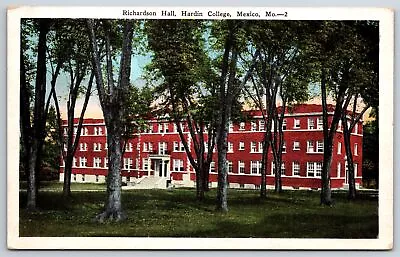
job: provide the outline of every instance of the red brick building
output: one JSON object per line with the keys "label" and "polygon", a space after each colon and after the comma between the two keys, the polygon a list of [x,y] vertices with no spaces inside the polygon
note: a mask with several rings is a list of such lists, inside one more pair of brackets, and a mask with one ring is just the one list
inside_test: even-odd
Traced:
{"label": "red brick building", "polygon": [[[189,162],[174,123],[166,119],[154,119],[149,122],[149,129],[138,134],[128,141],[123,158],[122,176],[123,182],[140,183],[144,178],[153,177],[161,181],[163,185],[167,179],[172,179],[172,184],[176,186],[194,186],[195,174]],[[322,168],[323,152],[322,109],[320,105],[310,104],[304,104],[296,106],[285,114],[284,127],[284,148],[282,170],[282,182],[284,188],[320,188],[320,176]],[[229,186],[233,188],[259,188],[261,180],[261,156],[262,142],[265,126],[259,111],[249,111],[251,120],[230,125],[228,140],[228,174]],[[104,182],[107,175],[107,154],[106,131],[103,119],[85,119],[82,130],[79,146],[75,155],[72,173],[72,182]],[[347,186],[347,165],[342,132],[342,125],[340,122],[334,139],[331,177],[331,188],[343,188]],[[351,135],[351,142],[357,184],[361,184],[362,174],[362,120],[355,127]],[[271,150],[268,154],[267,172],[267,185],[274,186],[274,166]],[[217,156],[215,152],[210,169],[210,186],[217,186]],[[184,133],[191,147],[190,136],[183,123]],[[333,107],[329,109],[329,122],[332,118]],[[63,181],[63,164],[60,170],[60,180]]]}

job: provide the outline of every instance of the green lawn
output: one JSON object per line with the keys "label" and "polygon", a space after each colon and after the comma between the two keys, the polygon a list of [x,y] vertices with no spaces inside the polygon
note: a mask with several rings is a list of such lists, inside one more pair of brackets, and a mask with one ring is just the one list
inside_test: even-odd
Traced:
{"label": "green lawn", "polygon": [[127,220],[120,223],[114,223],[98,224],[92,220],[101,210],[106,192],[73,192],[73,198],[67,203],[63,202],[59,192],[40,192],[39,202],[40,210],[34,213],[28,213],[24,210],[26,193],[20,192],[20,236],[80,236],[179,237],[254,237],[277,238],[376,238],[378,233],[378,200],[364,195],[354,202],[347,202],[344,193],[335,193],[334,198],[336,202],[334,207],[324,207],[319,205],[319,193],[315,191],[287,191],[280,195],[269,192],[268,199],[261,201],[258,197],[258,191],[250,190],[230,190],[228,203],[229,207],[229,212],[225,214],[215,212],[215,191],[208,192],[205,203],[199,203],[194,200],[195,191],[191,189],[175,189],[170,191],[166,190],[135,190],[123,192],[123,206],[128,216]]}

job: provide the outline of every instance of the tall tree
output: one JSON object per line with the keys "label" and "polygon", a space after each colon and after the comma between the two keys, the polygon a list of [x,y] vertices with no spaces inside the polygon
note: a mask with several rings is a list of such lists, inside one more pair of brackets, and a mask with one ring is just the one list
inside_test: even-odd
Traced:
{"label": "tall tree", "polygon": [[218,88],[218,97],[219,103],[217,109],[217,128],[216,132],[217,138],[218,164],[217,210],[224,212],[228,211],[227,195],[228,181],[227,149],[229,128],[229,124],[232,119],[232,108],[244,86],[251,76],[254,69],[258,54],[255,54],[252,58],[250,67],[245,72],[239,79],[238,66],[238,58],[241,51],[245,48],[247,40],[244,36],[245,34],[243,29],[246,25],[246,21],[228,20],[225,21],[215,21],[211,32],[212,36],[218,44],[219,49],[222,53],[222,57],[220,61],[220,68],[218,69],[220,74]]}
{"label": "tall tree", "polygon": [[[85,25],[84,20],[58,19],[55,23],[53,31],[50,35],[52,36],[52,43],[49,52],[51,63],[52,73],[51,88],[59,122],[59,137],[64,146],[60,149],[64,162],[64,173],[63,196],[68,198],[72,192],[70,191],[73,158],[77,149],[81,134],[84,115],[91,95],[94,74],[92,71],[86,88],[82,85],[90,69],[91,71],[89,38],[85,29]],[[62,120],[61,113],[56,92],[56,82],[58,75],[63,71],[68,74],[69,78],[67,108],[67,124],[65,134],[62,126]],[[75,119],[76,103],[80,94],[84,94],[84,102],[79,117],[78,124],[75,124]]]}
{"label": "tall tree", "polygon": [[[306,100],[307,96],[308,71],[304,61],[304,55],[302,52],[305,40],[306,23],[297,21],[288,22],[274,21],[259,21],[251,23],[248,29],[249,36],[252,46],[261,54],[257,62],[255,75],[252,76],[252,84],[246,86],[245,90],[252,100],[256,108],[261,112],[266,128],[264,134],[262,157],[261,176],[261,186],[260,197],[266,198],[266,169],[268,158],[269,147],[271,146],[275,165],[275,190],[279,193],[282,189],[281,177],[282,157],[282,153],[284,145],[284,133],[283,128],[284,116],[288,105]],[[272,129],[275,133],[270,133]]]}
{"label": "tall tree", "polygon": [[[121,187],[122,147],[122,137],[124,133],[124,126],[126,116],[124,112],[124,105],[127,101],[126,96],[130,89],[130,82],[132,47],[135,22],[132,20],[115,21],[111,20],[96,20],[88,19],[87,24],[91,47],[91,55],[93,68],[96,80],[97,89],[102,109],[107,130],[108,155],[109,163],[107,182],[107,198],[105,204],[105,210],[96,217],[98,221],[102,222],[107,219],[119,221],[126,217],[122,210]],[[117,81],[114,81],[114,65],[113,60],[118,52],[120,55],[118,77]],[[104,49],[99,48],[99,40],[104,42]],[[102,60],[102,50],[105,50],[105,61]],[[105,63],[105,76],[103,76],[103,63]],[[104,34],[99,37],[98,31]]]}
{"label": "tall tree", "polygon": [[[49,42],[48,53],[51,70],[51,89],[50,93],[53,97],[54,104],[58,119],[58,134],[61,144],[58,152],[65,162],[64,175],[63,196],[68,197],[71,193],[70,188],[73,157],[76,151],[80,136],[84,115],[91,92],[92,83],[94,74],[92,74],[89,80],[88,86],[85,90],[81,85],[87,75],[90,64],[89,40],[86,33],[83,20],[58,19],[54,21],[53,28],[49,34]],[[62,72],[69,74],[69,81],[67,107],[67,122],[66,133],[64,133],[62,120],[56,85],[57,79]],[[79,121],[77,125],[77,129],[75,129],[74,119],[76,100],[81,93],[85,93],[85,98]]]}
{"label": "tall tree", "polygon": [[51,20],[47,19],[39,19],[32,22],[36,25],[38,35],[37,46],[37,51],[36,70],[34,91],[33,114],[31,114],[31,109],[29,105],[31,101],[31,97],[29,85],[26,72],[25,55],[24,50],[26,50],[27,36],[24,29],[21,30],[21,58],[20,69],[21,107],[20,112],[21,117],[22,137],[25,152],[24,157],[24,165],[28,175],[27,208],[31,210],[36,209],[37,203],[37,175],[40,170],[42,158],[41,157],[45,135],[46,114],[48,109],[48,105],[49,101],[46,102],[46,51],[47,35],[51,25]]}
{"label": "tall tree", "polygon": [[[331,191],[330,186],[330,179],[332,156],[334,137],[336,133],[339,120],[343,117],[345,112],[347,116],[347,110],[351,101],[354,97],[358,87],[355,74],[360,71],[359,67],[362,63],[360,57],[363,53],[362,42],[356,30],[356,22],[352,21],[326,21],[324,22],[314,22],[315,32],[313,35],[314,39],[310,46],[311,53],[309,58],[319,70],[323,116],[324,152],[324,156],[323,167],[321,177],[321,204],[328,205],[332,205]],[[327,103],[327,98],[331,96],[335,101],[334,106],[329,107]],[[328,111],[332,111],[334,115],[328,115]]]}
{"label": "tall tree", "polygon": [[351,134],[367,110],[371,107],[378,108],[379,104],[379,27],[377,22],[371,21],[359,21],[354,23],[355,31],[354,31],[356,43],[353,60],[353,65],[350,72],[349,87],[346,97],[346,103],[352,103],[352,110],[349,114],[346,107],[342,112],[343,133],[347,160],[349,189],[348,194],[348,199],[356,199],[355,174],[351,138]]}
{"label": "tall tree", "polygon": [[[215,116],[211,110],[215,103],[215,82],[209,59],[204,51],[204,43],[202,37],[204,33],[203,21],[197,20],[153,20],[147,22],[146,27],[150,48],[154,53],[152,62],[148,67],[151,72],[156,74],[157,79],[163,81],[157,89],[164,94],[166,90],[168,97],[164,103],[175,124],[189,161],[196,173],[197,200],[203,200],[205,192],[208,188],[208,174],[215,142]],[[188,138],[184,134],[182,123],[186,125],[189,132]],[[194,151],[190,150],[189,137],[193,145]]]}

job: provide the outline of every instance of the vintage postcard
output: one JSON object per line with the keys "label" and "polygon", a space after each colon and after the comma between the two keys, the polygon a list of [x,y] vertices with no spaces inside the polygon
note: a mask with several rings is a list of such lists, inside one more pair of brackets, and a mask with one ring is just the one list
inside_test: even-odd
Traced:
{"label": "vintage postcard", "polygon": [[177,7],[43,7],[17,6],[8,8],[7,53],[7,178],[8,193],[7,232],[9,249],[262,249],[355,249],[388,250],[393,248],[393,96],[394,20],[392,10],[379,8]]}

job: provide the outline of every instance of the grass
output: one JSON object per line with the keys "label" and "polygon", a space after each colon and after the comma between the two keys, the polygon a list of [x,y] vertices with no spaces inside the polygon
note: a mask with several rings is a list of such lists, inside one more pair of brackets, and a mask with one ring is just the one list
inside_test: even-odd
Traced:
{"label": "grass", "polygon": [[73,198],[67,202],[62,201],[60,192],[48,191],[40,192],[38,202],[40,210],[30,214],[24,209],[26,193],[20,191],[20,236],[65,236],[82,237],[87,236],[154,237],[251,237],[274,238],[376,238],[378,234],[378,200],[363,196],[353,202],[347,201],[344,193],[335,193],[334,197],[337,203],[332,207],[319,206],[319,193],[315,191],[287,191],[280,195],[270,192],[266,200],[260,200],[257,191],[251,190],[230,190],[228,197],[229,212],[224,214],[215,211],[215,190],[207,192],[207,199],[202,203],[196,202],[194,198],[196,192],[192,189],[175,189],[170,191],[166,190],[135,190],[123,192],[123,207],[129,219],[119,223],[110,222],[100,225],[92,220],[101,211],[106,192],[73,192]]}
{"label": "grass", "polygon": [[[83,191],[93,190],[102,191],[106,190],[106,187],[104,183],[71,183],[71,191],[80,191],[85,190]],[[53,181],[41,181],[40,184],[40,190],[47,191],[62,191],[63,186],[63,182]],[[20,184],[20,189],[27,189],[27,184],[25,181],[21,181]]]}

